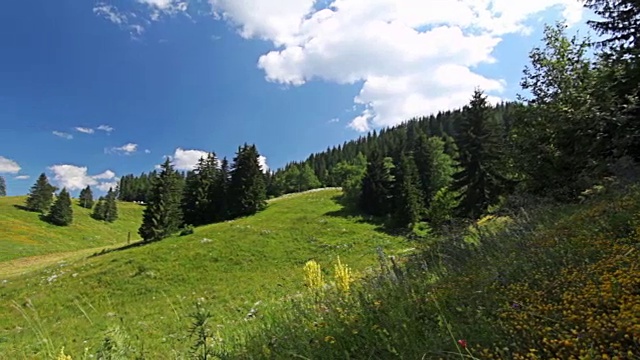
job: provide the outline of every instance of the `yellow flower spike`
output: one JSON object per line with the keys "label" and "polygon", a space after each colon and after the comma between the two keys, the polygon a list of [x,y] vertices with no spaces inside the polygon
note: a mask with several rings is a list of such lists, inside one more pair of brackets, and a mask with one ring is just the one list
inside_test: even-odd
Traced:
{"label": "yellow flower spike", "polygon": [[337,257],[337,263],[334,267],[335,271],[335,278],[336,286],[338,290],[344,293],[348,293],[350,288],[350,284],[353,280],[351,271],[347,265],[341,263],[339,256]]}
{"label": "yellow flower spike", "polygon": [[324,285],[324,281],[320,266],[315,260],[310,260],[305,264],[304,269],[305,281],[306,285],[309,289],[313,291],[317,291],[322,289]]}

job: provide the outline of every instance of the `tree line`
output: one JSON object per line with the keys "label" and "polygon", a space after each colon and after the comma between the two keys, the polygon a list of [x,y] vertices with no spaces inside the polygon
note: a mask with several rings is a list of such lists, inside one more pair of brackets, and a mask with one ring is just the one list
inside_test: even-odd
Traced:
{"label": "tree line", "polygon": [[244,144],[238,150],[230,165],[226,158],[219,159],[213,151],[198,162],[194,170],[182,174],[175,170],[168,158],[162,165],[159,173],[153,177],[146,195],[146,207],[144,211],[142,224],[138,232],[144,241],[157,241],[177,232],[182,226],[198,226],[254,214],[265,208],[267,198],[265,181],[267,177],[260,166],[258,150],[255,145]]}
{"label": "tree line", "polygon": [[[58,189],[49,183],[48,179],[45,173],[41,173],[35,184],[31,187],[25,203],[25,208],[30,211],[41,213],[43,219],[55,225],[62,226],[69,226],[73,221],[73,211],[71,197],[66,188],[62,188],[56,196],[55,193]],[[97,220],[101,220],[109,222],[114,222],[118,217],[116,198],[116,192],[111,187],[105,197],[100,197],[94,208],[93,194],[90,185],[80,191],[78,202],[78,206],[88,209],[93,209],[92,217]]]}

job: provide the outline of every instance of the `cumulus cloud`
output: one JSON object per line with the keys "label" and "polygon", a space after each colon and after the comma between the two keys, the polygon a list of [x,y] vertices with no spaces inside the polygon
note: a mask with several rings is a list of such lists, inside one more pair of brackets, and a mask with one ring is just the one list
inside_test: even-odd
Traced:
{"label": "cumulus cloud", "polygon": [[15,161],[2,156],[0,156],[0,173],[8,173],[13,174],[18,173],[21,169],[21,168],[17,162]]}
{"label": "cumulus cloud", "polygon": [[139,144],[132,143],[128,143],[124,145],[119,147],[114,147],[105,149],[105,153],[112,153],[129,155],[134,153],[137,151],[138,145]]}
{"label": "cumulus cloud", "polygon": [[114,131],[114,128],[108,125],[101,125],[96,128],[96,129],[100,131],[103,131],[107,133],[112,133],[110,132]]}
{"label": "cumulus cloud", "polygon": [[85,127],[75,127],[75,130],[82,133],[88,134],[92,134],[96,131],[94,129]]}
{"label": "cumulus cloud", "polygon": [[71,135],[71,134],[59,131],[53,131],[52,134],[54,135],[68,140],[73,139],[73,135]]}
{"label": "cumulus cloud", "polygon": [[15,176],[14,179],[19,180],[26,180],[30,178],[30,176],[28,175],[18,175],[20,176]]}
{"label": "cumulus cloud", "polygon": [[535,16],[549,9],[558,9],[569,22],[576,22],[581,19],[583,8],[576,0],[543,0],[532,2],[501,0],[334,0],[328,7],[314,8],[317,0],[243,0],[209,0],[215,13],[236,26],[243,38],[258,38],[272,42],[275,48],[258,58],[258,67],[264,71],[266,80],[284,85],[299,86],[317,79],[342,84],[363,83],[359,93],[353,100],[363,110],[352,119],[349,126],[358,131],[366,131],[373,127],[394,125],[409,118],[461,106],[467,103],[474,88],[478,86],[492,95],[490,99],[495,101],[506,86],[504,80],[480,75],[474,70],[477,65],[497,62],[492,53],[505,34],[528,34],[530,30],[525,24]]}
{"label": "cumulus cloud", "polygon": [[147,149],[144,150],[145,154],[150,154],[151,152],[151,150]]}
{"label": "cumulus cloud", "polygon": [[267,159],[265,156],[261,155],[260,155],[258,159],[261,169],[264,173],[267,173],[269,171],[269,167],[267,163]]}
{"label": "cumulus cloud", "polygon": [[172,164],[176,170],[193,170],[197,164],[200,158],[207,157],[209,153],[205,151],[192,149],[190,150],[186,150],[181,148],[177,148],[172,156],[168,156]]}
{"label": "cumulus cloud", "polygon": [[62,164],[58,165],[54,165],[48,168],[52,172],[54,181],[60,188],[64,187],[71,191],[83,189],[87,186],[95,186],[98,190],[107,191],[111,187],[115,188],[119,179],[115,177],[115,173],[109,170],[97,175],[89,175],[87,167],[78,166],[67,164]]}

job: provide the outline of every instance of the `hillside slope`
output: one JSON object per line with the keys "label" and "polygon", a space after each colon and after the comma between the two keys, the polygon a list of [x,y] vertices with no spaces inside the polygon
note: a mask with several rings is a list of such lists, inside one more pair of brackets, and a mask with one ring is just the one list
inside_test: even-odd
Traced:
{"label": "hillside slope", "polygon": [[143,335],[147,358],[172,358],[175,350],[182,352],[189,346],[187,339],[190,320],[186,316],[196,301],[204,302],[214,313],[214,325],[225,326],[244,319],[256,302],[258,310],[303,288],[303,278],[300,270],[308,259],[314,259],[327,263],[339,257],[357,271],[376,263],[376,247],[382,247],[388,253],[403,251],[408,245],[403,239],[377,231],[377,226],[363,221],[362,217],[343,208],[336,200],[341,190],[328,189],[291,196],[271,202],[266,210],[254,216],[197,228],[193,235],[169,238],[159,242],[93,257],[70,264],[62,264],[2,283],[0,278],[0,353],[13,359],[47,357],[64,346],[70,353],[81,354],[86,346],[94,351],[101,342],[106,330],[117,325],[126,329],[128,333]]}
{"label": "hillside slope", "polygon": [[73,200],[74,221],[70,226],[64,227],[55,226],[39,219],[40,214],[27,211],[21,208],[25,202],[26,197],[0,197],[0,262],[23,257],[60,252],[65,252],[126,242],[129,231],[133,240],[138,239],[137,230],[141,222],[143,207],[132,203],[118,203],[119,219],[111,224],[90,218],[91,210],[83,208],[77,205],[77,200]]}

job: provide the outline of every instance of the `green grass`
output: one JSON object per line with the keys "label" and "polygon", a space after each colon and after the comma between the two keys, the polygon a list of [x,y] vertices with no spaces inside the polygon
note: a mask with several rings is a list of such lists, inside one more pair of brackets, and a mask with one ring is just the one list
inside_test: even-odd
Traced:
{"label": "green grass", "polygon": [[68,252],[78,250],[122,243],[127,241],[128,232],[131,232],[131,237],[133,241],[139,238],[137,231],[141,221],[143,206],[131,203],[118,203],[119,219],[113,223],[107,223],[90,218],[91,210],[83,208],[77,205],[77,199],[73,200],[74,219],[72,225],[65,227],[59,227],[40,220],[39,213],[31,212],[18,208],[24,205],[26,197],[0,197],[0,262],[26,257],[61,252]]}
{"label": "green grass", "polygon": [[[258,310],[272,308],[286,297],[304,290],[302,268],[307,260],[314,259],[324,264],[334,261],[337,256],[354,269],[361,270],[376,263],[376,248],[380,247],[390,254],[405,252],[411,245],[403,239],[378,231],[376,226],[343,208],[335,199],[340,195],[340,190],[321,190],[292,196],[270,202],[268,208],[255,216],[197,228],[193,235],[169,238],[159,242],[49,267],[0,284],[0,354],[11,359],[45,358],[63,347],[77,359],[87,346],[92,352],[101,344],[105,331],[115,326],[122,326],[149,359],[173,358],[187,350],[191,341],[187,338],[190,319],[186,317],[195,302],[200,301],[214,313],[211,326],[224,332],[241,323],[254,304],[259,301]],[[101,233],[101,229],[88,227],[87,234]],[[26,222],[32,228],[36,218]],[[75,242],[81,242],[83,237],[77,236]]]}

